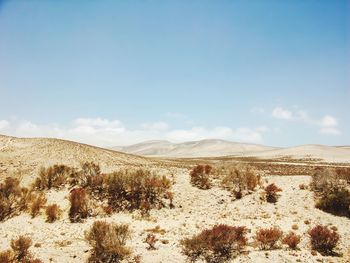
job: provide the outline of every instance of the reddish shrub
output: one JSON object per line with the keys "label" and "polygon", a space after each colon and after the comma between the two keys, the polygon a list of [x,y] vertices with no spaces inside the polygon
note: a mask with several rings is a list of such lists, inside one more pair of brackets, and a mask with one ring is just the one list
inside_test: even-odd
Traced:
{"label": "reddish shrub", "polygon": [[56,204],[51,204],[53,205],[48,205],[46,209],[47,222],[49,222],[51,223],[55,221],[59,218],[61,212],[59,206]]}
{"label": "reddish shrub", "polygon": [[300,242],[301,237],[300,236],[295,234],[295,233],[291,231],[282,239],[282,243],[288,245],[288,247],[292,249],[296,249],[297,246]]}
{"label": "reddish shrub", "polygon": [[69,215],[71,222],[78,222],[85,218],[87,218],[89,214],[88,207],[88,198],[86,193],[84,189],[82,188],[76,188],[71,191],[69,198],[71,205],[69,213]]}
{"label": "reddish shrub", "polygon": [[266,201],[272,203],[276,203],[278,198],[278,197],[277,193],[282,191],[282,189],[277,186],[273,183],[265,187]]}
{"label": "reddish shrub", "polygon": [[212,170],[212,167],[209,165],[198,165],[194,167],[190,173],[190,178],[191,184],[199,188],[200,189],[210,189],[211,187],[210,174]]}
{"label": "reddish shrub", "polygon": [[227,260],[233,257],[234,253],[239,253],[241,249],[245,246],[247,242],[247,238],[245,237],[247,230],[245,227],[234,227],[222,224],[220,225],[215,225],[212,229],[208,229],[204,230],[199,234],[192,237],[181,240],[182,251],[190,260],[195,261],[200,258],[204,259],[208,262],[219,262],[223,260]]}
{"label": "reddish shrub", "polygon": [[276,227],[270,227],[272,228],[261,229],[257,230],[256,234],[255,239],[261,249],[273,249],[281,238],[283,234],[282,230],[280,228]]}
{"label": "reddish shrub", "polygon": [[336,246],[340,238],[340,237],[336,230],[332,230],[330,229],[326,226],[321,225],[317,225],[308,232],[310,239],[312,249],[316,250],[322,254],[328,255],[333,253],[333,250]]}

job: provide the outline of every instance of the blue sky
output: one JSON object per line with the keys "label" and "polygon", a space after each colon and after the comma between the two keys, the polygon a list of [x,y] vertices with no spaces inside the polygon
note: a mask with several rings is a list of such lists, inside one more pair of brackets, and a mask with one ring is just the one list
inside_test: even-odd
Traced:
{"label": "blue sky", "polygon": [[350,145],[350,2],[341,0],[275,1],[106,1],[0,1],[0,134],[35,137],[39,136],[64,138],[104,146],[129,144],[151,139],[165,139],[176,142],[209,138],[220,138],[230,140],[281,146],[315,143],[334,145]]}

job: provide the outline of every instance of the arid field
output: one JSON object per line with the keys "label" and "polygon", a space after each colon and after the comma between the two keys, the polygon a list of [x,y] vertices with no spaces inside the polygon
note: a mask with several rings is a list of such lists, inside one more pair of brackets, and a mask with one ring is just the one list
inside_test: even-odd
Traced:
{"label": "arid field", "polygon": [[[0,261],[15,257],[20,262],[81,262],[185,262],[191,260],[201,262],[350,262],[350,178],[350,156],[346,147],[340,151],[320,148],[320,154],[298,157],[297,153],[274,156],[262,153],[250,156],[192,157],[144,157],[57,139],[29,139],[1,136],[0,141],[1,216],[0,229]],[[122,240],[118,239],[123,234],[112,231],[123,224],[127,226]],[[20,247],[15,242],[21,235],[25,240]],[[272,151],[287,151],[279,148]],[[317,151],[316,145],[311,151]]]}

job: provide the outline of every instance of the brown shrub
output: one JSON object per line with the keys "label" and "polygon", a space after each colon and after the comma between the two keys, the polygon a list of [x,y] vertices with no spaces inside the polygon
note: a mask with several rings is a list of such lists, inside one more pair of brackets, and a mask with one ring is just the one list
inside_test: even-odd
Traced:
{"label": "brown shrub", "polygon": [[70,194],[69,199],[71,206],[69,211],[69,215],[71,222],[79,222],[83,219],[87,218],[89,216],[88,197],[85,190],[82,188],[76,188],[72,190],[71,190]]}
{"label": "brown shrub", "polygon": [[19,236],[18,239],[12,239],[11,242],[11,248],[13,249],[15,256],[16,260],[17,260],[20,262],[28,260],[31,258],[31,253],[30,255],[29,249],[32,244],[32,242],[31,238],[23,236]]}
{"label": "brown shrub", "polygon": [[0,252],[0,262],[3,263],[42,263],[42,261],[38,259],[34,259],[32,255],[29,251],[30,246],[32,245],[32,241],[31,238],[24,236],[20,236],[16,239],[11,239],[11,245],[10,243],[12,250],[8,250]]}
{"label": "brown shrub", "polygon": [[0,221],[2,221],[13,216],[17,214],[21,211],[21,205],[22,189],[19,184],[19,180],[11,177],[6,177],[8,178],[5,178],[4,182],[0,184]]}
{"label": "brown shrub", "polygon": [[276,203],[278,198],[278,194],[277,193],[282,191],[282,189],[277,186],[273,183],[272,183],[265,187],[265,189],[266,201],[272,203]]}
{"label": "brown shrub", "polygon": [[[99,187],[98,186],[102,183],[101,181],[102,177],[100,176],[101,174],[101,170],[99,165],[93,162],[85,162],[81,164],[81,170],[78,175],[78,184],[82,187],[88,187],[93,188],[93,186]],[[95,178],[98,177],[97,179]]]}
{"label": "brown shrub", "polygon": [[296,249],[297,246],[300,242],[301,237],[300,236],[295,234],[295,233],[291,231],[282,239],[282,244],[284,244],[288,245],[288,247],[292,249]]}
{"label": "brown shrub", "polygon": [[281,229],[277,227],[272,227],[270,228],[260,229],[256,231],[255,239],[259,247],[264,250],[269,249],[273,249],[276,245],[278,241],[282,238],[283,233]]}
{"label": "brown shrub", "polygon": [[119,225],[111,223],[111,224],[101,221],[95,221],[92,226],[90,230],[84,235],[86,239],[92,247],[92,252],[88,262],[119,262],[131,254],[131,250],[125,246],[127,241],[130,237],[130,231],[128,225]]}
{"label": "brown shrub", "polygon": [[210,189],[212,185],[211,183],[210,174],[212,170],[212,166],[208,165],[198,165],[194,167],[190,173],[190,181],[192,185],[197,187],[200,189]]}
{"label": "brown shrub", "polygon": [[47,168],[41,168],[39,175],[36,179],[34,183],[34,189],[41,190],[49,189],[54,188],[58,189],[65,185],[67,182],[68,176],[72,173],[74,169],[65,165],[54,165]]}
{"label": "brown shrub", "polygon": [[51,204],[53,205],[48,205],[46,209],[47,222],[49,222],[51,223],[55,221],[59,218],[61,211],[58,205],[56,204]]}
{"label": "brown shrub", "polygon": [[151,250],[155,250],[155,248],[156,250],[155,245],[158,240],[154,234],[151,234],[149,233],[146,238],[145,240],[145,244],[146,242],[149,246],[148,249]]}
{"label": "brown shrub", "polygon": [[335,174],[336,172],[337,178],[338,178],[345,181],[350,185],[350,167],[340,167],[335,169]]}
{"label": "brown shrub", "polygon": [[174,193],[170,191],[167,191],[166,194],[166,198],[169,199],[169,206],[170,208],[174,208],[175,207],[173,203]]}
{"label": "brown shrub", "polygon": [[313,175],[312,179],[311,188],[315,193],[316,201],[316,207],[326,212],[331,213],[337,215],[350,217],[350,185],[347,178],[349,169],[339,168],[335,170],[329,169],[317,169]]}
{"label": "brown shrub", "polygon": [[222,180],[221,185],[226,189],[232,192],[237,200],[238,199],[239,199],[255,190],[255,189],[260,183],[260,176],[256,175],[256,173],[249,167],[245,167],[235,166],[237,167],[229,168],[228,173]]}
{"label": "brown shrub", "polygon": [[10,250],[6,250],[4,251],[0,251],[0,262],[3,263],[13,263],[14,261],[14,256],[12,251]]}
{"label": "brown shrub", "polygon": [[116,210],[130,210],[141,209],[148,213],[151,208],[158,206],[159,208],[165,206],[162,200],[166,197],[166,193],[171,186],[171,182],[165,176],[161,177],[152,174],[148,171],[140,169],[124,172],[122,171],[116,172],[108,176],[106,180],[106,190],[109,204]]}
{"label": "brown shrub", "polygon": [[319,225],[317,225],[308,232],[309,235],[312,248],[313,249],[319,252],[324,255],[329,255],[333,253],[333,250],[336,246],[340,238],[339,234],[334,230],[329,229],[327,226]]}
{"label": "brown shrub", "polygon": [[247,230],[245,227],[234,227],[222,224],[220,225],[215,225],[212,229],[208,229],[204,230],[199,234],[192,237],[181,240],[182,253],[187,256],[190,260],[195,261],[200,258],[205,260],[208,262],[220,262],[229,259],[233,257],[235,253],[239,253],[244,246],[245,246],[247,242],[247,238],[245,237]]}
{"label": "brown shrub", "polygon": [[40,212],[40,211],[45,205],[47,201],[47,200],[44,194],[42,193],[35,195],[31,201],[29,208],[30,209],[30,213],[33,218],[37,216]]}

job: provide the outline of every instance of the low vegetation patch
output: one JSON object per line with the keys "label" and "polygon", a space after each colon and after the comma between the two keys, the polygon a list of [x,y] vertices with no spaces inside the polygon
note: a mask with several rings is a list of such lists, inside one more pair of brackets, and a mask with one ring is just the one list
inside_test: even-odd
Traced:
{"label": "low vegetation patch", "polygon": [[334,229],[329,228],[326,226],[320,225],[316,225],[318,226],[313,227],[308,233],[310,237],[311,248],[319,252],[324,255],[330,255],[334,254],[333,250],[337,245],[339,241],[340,237],[336,230]]}
{"label": "low vegetation patch", "polygon": [[131,211],[137,209],[145,210],[145,214],[151,209],[156,207],[161,208],[165,206],[164,199],[166,198],[166,194],[171,186],[171,181],[164,176],[157,176],[146,170],[139,169],[139,170],[124,171],[116,172],[108,176],[105,186],[109,205],[115,210],[127,210]]}
{"label": "low vegetation patch", "polygon": [[65,165],[54,165],[47,168],[41,168],[39,175],[36,179],[34,183],[34,189],[39,190],[51,189],[52,188],[59,189],[64,186],[67,182],[67,178],[73,173],[74,173],[74,169]]}
{"label": "low vegetation patch", "polygon": [[37,193],[39,194],[34,194],[32,198],[31,199],[30,206],[29,204],[30,213],[33,218],[40,214],[41,209],[44,207],[47,201],[45,194],[41,193]]}
{"label": "low vegetation patch", "polygon": [[47,222],[51,223],[55,221],[60,218],[61,211],[58,205],[56,204],[50,204],[52,205],[48,205],[45,212],[46,212]]}
{"label": "low vegetation patch", "polygon": [[273,183],[272,183],[267,186],[266,186],[264,190],[265,192],[266,201],[270,203],[276,203],[279,197],[278,192],[280,192],[283,190],[277,186]]}
{"label": "low vegetation patch", "polygon": [[28,208],[29,196],[29,190],[26,188],[21,188],[19,180],[11,177],[6,177],[3,183],[0,183],[0,221],[3,221],[13,216],[18,215],[22,211],[26,210]]}
{"label": "low vegetation patch", "polygon": [[281,229],[275,226],[276,227],[267,228],[263,229],[263,228],[256,231],[255,239],[259,247],[264,250],[268,249],[272,249],[276,247],[278,242],[279,242],[283,235],[283,233]]}
{"label": "low vegetation patch", "polygon": [[311,188],[314,191],[316,199],[316,207],[326,212],[331,213],[335,215],[345,216],[350,217],[350,169],[342,168],[335,169],[316,169],[316,170],[312,177]]}
{"label": "low vegetation patch", "polygon": [[234,194],[235,198],[238,199],[242,198],[243,196],[253,192],[261,182],[260,183],[261,177],[255,173],[250,167],[240,167],[236,166],[236,167],[229,168],[227,172],[223,171],[228,174],[222,179],[221,186],[230,191]]}
{"label": "low vegetation patch", "polygon": [[197,165],[191,170],[190,175],[190,181],[193,186],[195,186],[200,189],[209,189],[212,187],[211,178],[212,166],[208,165]]}
{"label": "low vegetation patch", "polygon": [[32,242],[31,238],[24,236],[20,236],[16,239],[12,239],[11,242],[11,250],[0,251],[0,262],[3,263],[41,263],[43,262],[39,259],[35,259],[28,249],[32,246]]}
{"label": "low vegetation patch", "polygon": [[215,225],[213,228],[204,230],[200,233],[191,237],[181,240],[182,252],[185,255],[192,261],[195,261],[199,259],[205,260],[207,262],[222,262],[230,259],[240,252],[246,246],[247,240],[246,236],[247,230],[245,227],[235,227],[221,224],[219,225]]}
{"label": "low vegetation patch", "polygon": [[299,243],[300,243],[301,237],[293,232],[291,230],[282,240],[282,244],[288,245],[287,246],[291,249],[296,249]]}
{"label": "low vegetation patch", "polygon": [[72,190],[71,190],[69,198],[70,204],[69,217],[71,222],[79,222],[83,219],[87,218],[89,215],[89,200],[86,191],[82,188],[76,188]]}
{"label": "low vegetation patch", "polygon": [[92,226],[90,230],[85,234],[85,238],[92,247],[92,252],[89,258],[88,262],[120,262],[126,258],[131,255],[131,250],[126,246],[126,242],[130,237],[131,233],[129,229],[128,225],[120,225],[112,223],[108,223],[101,221],[95,221]]}

